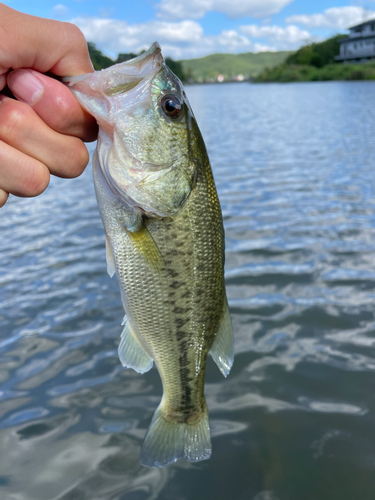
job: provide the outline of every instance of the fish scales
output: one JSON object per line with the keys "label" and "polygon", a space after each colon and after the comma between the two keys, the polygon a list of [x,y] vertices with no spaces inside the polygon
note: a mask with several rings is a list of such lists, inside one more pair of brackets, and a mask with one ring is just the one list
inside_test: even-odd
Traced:
{"label": "fish scales", "polygon": [[[224,236],[219,203],[215,189],[210,188],[213,182],[210,166],[207,159],[205,167],[198,175],[197,185],[188,202],[176,219],[168,221],[159,220],[149,221],[147,227],[159,248],[165,264],[161,280],[158,275],[153,274],[131,245],[119,244],[115,251],[117,260],[121,262],[118,274],[121,285],[128,299],[128,310],[137,328],[139,336],[149,348],[151,356],[155,361],[162,379],[165,393],[166,414],[173,413],[174,417],[185,422],[194,418],[194,414],[204,412],[203,401],[204,371],[207,354],[216,334],[224,300],[224,289],[222,275],[224,260]],[[201,200],[205,200],[211,198],[212,210],[203,217],[199,217],[203,208]],[[167,353],[171,351],[171,342],[181,354],[177,359],[169,358]],[[150,304],[150,314],[144,314],[145,303]],[[206,329],[210,336],[203,336]]]}
{"label": "fish scales", "polygon": [[111,276],[116,272],[126,315],[118,354],[123,365],[144,373],[155,363],[163,383],[163,398],[154,415],[141,450],[141,464],[150,467],[162,467],[181,458],[192,462],[210,458],[211,446],[207,409],[204,393],[204,377],[208,351],[226,377],[233,363],[233,337],[224,283],[224,232],[220,206],[206,149],[181,83],[165,65],[158,45],[154,44],[146,53],[132,60],[94,74],[67,79],[74,93],[83,106],[97,118],[99,125],[98,145],[93,160],[94,181],[98,203],[106,235],[108,271]]}

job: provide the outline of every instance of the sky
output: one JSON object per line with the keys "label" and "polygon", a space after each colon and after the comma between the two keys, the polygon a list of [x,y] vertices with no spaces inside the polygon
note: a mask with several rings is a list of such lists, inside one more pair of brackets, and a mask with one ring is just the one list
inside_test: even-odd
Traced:
{"label": "sky", "polygon": [[111,57],[116,57],[118,53],[130,52],[137,53],[146,48],[154,41],[159,41],[164,55],[177,59],[186,59],[200,57],[219,52],[231,53],[288,50],[294,50],[307,43],[322,40],[337,33],[347,33],[347,28],[368,19],[375,18],[375,0],[357,0],[353,1],[333,0],[132,0],[64,0],[60,3],[48,0],[13,0],[2,2],[19,11],[37,16],[72,22],[82,30],[87,40],[95,43],[102,52]]}

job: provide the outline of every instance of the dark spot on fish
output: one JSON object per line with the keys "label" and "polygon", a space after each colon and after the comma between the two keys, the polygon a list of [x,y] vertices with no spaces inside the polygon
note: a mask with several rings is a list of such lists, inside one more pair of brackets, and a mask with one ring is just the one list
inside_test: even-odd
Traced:
{"label": "dark spot on fish", "polygon": [[182,352],[187,353],[188,342],[186,338],[185,338],[187,335],[187,333],[183,331],[182,331],[177,332],[181,334],[181,335],[179,347],[181,351]]}
{"label": "dark spot on fish", "polygon": [[177,327],[177,328],[181,328],[187,323],[190,321],[190,318],[182,319],[184,318],[177,318],[175,319],[175,323]]}
{"label": "dark spot on fish", "polygon": [[186,308],[176,307],[173,309],[173,313],[178,314],[182,314],[186,313],[190,311],[190,308]]}
{"label": "dark spot on fish", "polygon": [[200,295],[204,294],[204,290],[200,288],[198,288],[195,292],[195,294],[198,296],[202,296]]}
{"label": "dark spot on fish", "polygon": [[169,275],[173,278],[177,277],[180,274],[173,269],[168,268],[167,271]]}
{"label": "dark spot on fish", "polygon": [[184,291],[184,294],[181,295],[181,298],[189,298],[191,293],[188,289],[185,293]]}
{"label": "dark spot on fish", "polygon": [[185,282],[178,281],[174,281],[170,284],[170,288],[177,289],[186,284]]}
{"label": "dark spot on fish", "polygon": [[[190,370],[187,365],[188,365],[187,350],[183,349],[180,358],[179,356],[180,375],[181,385],[184,390],[181,395],[181,407],[184,413],[186,413],[190,410],[191,406],[191,388],[188,383],[191,381],[190,374]],[[184,342],[185,346],[186,348],[186,342]]]}
{"label": "dark spot on fish", "polygon": [[187,333],[184,331],[176,331],[176,338],[180,343],[179,347],[184,351],[186,350],[186,340],[182,340],[187,336]]}
{"label": "dark spot on fish", "polygon": [[180,247],[184,245],[184,242],[180,241],[176,240],[178,241],[175,241],[175,245],[178,247]]}
{"label": "dark spot on fish", "polygon": [[172,249],[168,251],[167,254],[168,255],[172,256],[176,256],[181,254],[182,256],[182,253],[179,253],[181,252],[175,249]]}

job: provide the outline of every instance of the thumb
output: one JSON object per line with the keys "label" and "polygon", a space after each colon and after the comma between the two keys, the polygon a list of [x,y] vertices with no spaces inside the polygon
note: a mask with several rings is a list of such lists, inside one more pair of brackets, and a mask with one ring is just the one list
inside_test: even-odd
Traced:
{"label": "thumb", "polygon": [[19,100],[31,106],[40,118],[52,129],[62,134],[78,137],[87,142],[95,140],[97,135],[97,126],[94,118],[90,115],[81,107],[71,91],[64,84],[57,80],[48,76],[33,70],[27,69],[21,69],[10,72],[8,76],[8,85],[14,96]]}

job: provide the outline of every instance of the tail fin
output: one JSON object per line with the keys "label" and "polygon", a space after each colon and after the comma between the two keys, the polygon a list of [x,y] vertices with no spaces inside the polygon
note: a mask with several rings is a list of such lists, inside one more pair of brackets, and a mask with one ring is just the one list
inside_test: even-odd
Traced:
{"label": "tail fin", "polygon": [[180,423],[176,423],[166,420],[163,414],[163,410],[160,404],[155,413],[147,433],[141,451],[141,465],[152,468],[163,467],[182,458],[188,461],[193,462],[209,459],[212,451],[207,407],[200,422],[194,424]]}

